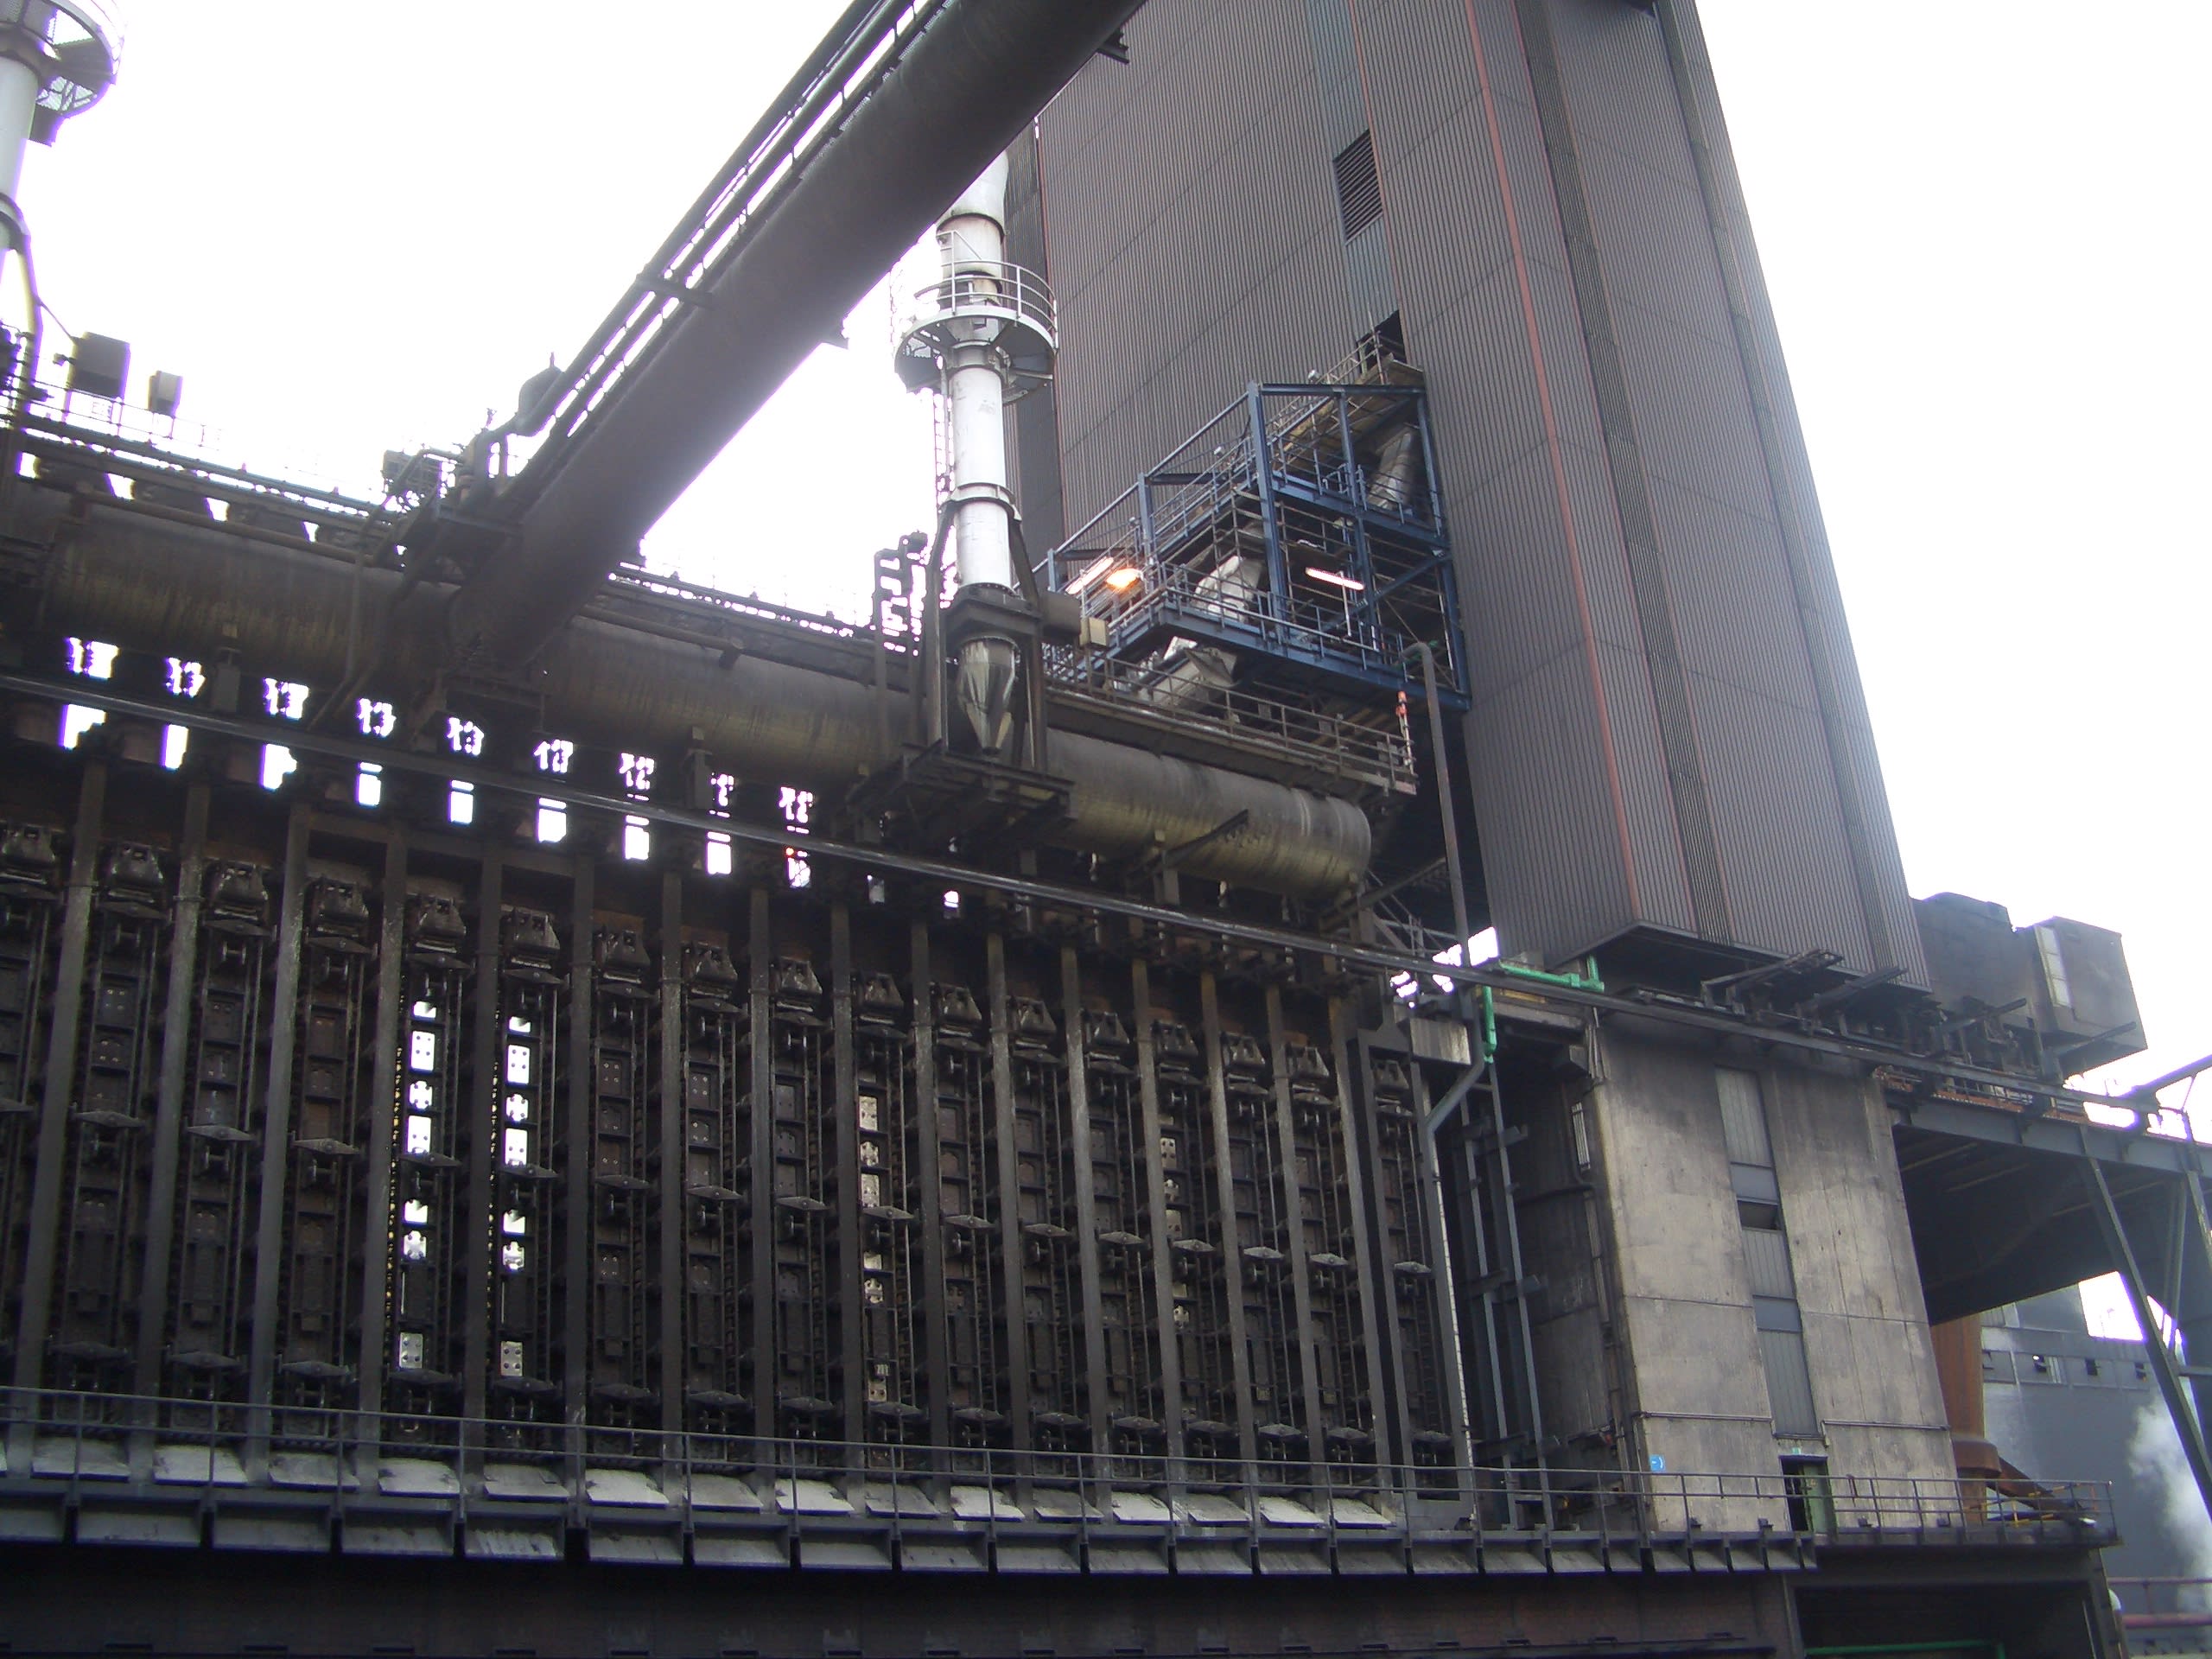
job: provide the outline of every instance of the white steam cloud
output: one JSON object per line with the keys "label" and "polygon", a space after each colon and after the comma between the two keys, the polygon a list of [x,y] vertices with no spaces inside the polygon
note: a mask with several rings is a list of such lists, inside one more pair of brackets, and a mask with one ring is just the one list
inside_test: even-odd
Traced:
{"label": "white steam cloud", "polygon": [[[2152,1521],[2174,1545],[2182,1574],[2212,1579],[2212,1521],[2190,1474],[2177,1433],[2159,1397],[2154,1395],[2139,1407],[2127,1447],[2129,1463],[2154,1511]],[[2212,1611],[2212,1596],[2202,1586],[2183,1589],[2181,1605],[2195,1611]],[[2120,1517],[2124,1535],[2128,1518]]]}

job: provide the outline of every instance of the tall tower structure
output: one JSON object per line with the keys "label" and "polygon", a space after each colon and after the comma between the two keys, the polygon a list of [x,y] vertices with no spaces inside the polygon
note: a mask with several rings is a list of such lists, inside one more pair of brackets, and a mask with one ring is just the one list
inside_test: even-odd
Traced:
{"label": "tall tower structure", "polygon": [[1426,374],[1469,643],[1465,751],[1489,906],[1505,952],[1554,964],[1596,950],[1638,975],[1692,979],[1814,950],[1834,952],[1843,972],[1925,976],[1821,518],[1694,7],[1688,0],[1499,0],[1389,5],[1372,0],[1271,0],[1235,8],[1155,0],[1129,26],[1129,63],[1095,60],[1041,118],[1019,182],[1014,257],[1045,266],[1061,302],[1064,346],[1054,396],[1018,416],[1020,483],[1034,545],[1069,534],[1257,376],[1287,381],[1328,371],[1358,346],[1403,355]]}

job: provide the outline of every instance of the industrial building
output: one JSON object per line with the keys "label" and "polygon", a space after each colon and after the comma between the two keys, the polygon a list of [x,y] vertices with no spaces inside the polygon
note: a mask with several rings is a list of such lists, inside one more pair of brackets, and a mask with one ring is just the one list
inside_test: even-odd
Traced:
{"label": "industrial building", "polygon": [[[2202,1150],[2149,1129],[2160,1084],[2108,1100],[2070,1081],[2144,1045],[2118,936],[1957,895],[1908,896],[1831,562],[1694,10],[1685,0],[855,0],[572,361],[524,385],[512,417],[450,448],[390,453],[377,500],[263,474],[174,442],[175,383],[133,379],[121,340],[15,339],[0,483],[0,1352],[6,1363],[0,1638],[35,1652],[894,1655],[2119,1653],[2099,1554],[2129,1521],[2092,1472],[2024,1466],[1986,1433],[1980,1315],[2109,1269],[2176,1325],[2143,1358],[2208,1501],[2204,1374],[2180,1357],[2212,1315]],[[848,624],[649,574],[638,540],[817,340],[933,225],[940,268],[906,303],[896,371],[943,410],[938,522],[875,551],[871,620]],[[52,137],[115,73],[112,27],[85,0],[0,15],[0,138]]]}

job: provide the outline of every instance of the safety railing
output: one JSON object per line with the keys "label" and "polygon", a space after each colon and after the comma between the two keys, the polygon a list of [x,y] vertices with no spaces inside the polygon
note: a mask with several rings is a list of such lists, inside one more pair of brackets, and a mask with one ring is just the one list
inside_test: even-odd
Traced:
{"label": "safety railing", "polygon": [[[941,333],[949,325],[962,325],[962,338],[1001,341],[1018,353],[1025,346],[1051,351],[1057,340],[1056,312],[1049,287],[1039,275],[1019,265],[1001,262],[964,261],[957,270],[913,290],[894,315],[894,326],[903,341],[921,334],[925,350],[959,343]],[[973,331],[972,325],[981,325],[989,332]]]}
{"label": "safety railing", "polygon": [[1116,716],[1147,718],[1220,738],[1243,751],[1271,753],[1300,776],[1347,781],[1387,792],[1410,792],[1415,772],[1409,738],[1402,722],[1381,728],[1281,702],[1235,687],[1209,685],[1185,677],[1169,682],[1175,664],[1135,664],[1092,652],[1055,649],[1046,655],[1047,678],[1057,700],[1093,705]]}
{"label": "safety railing", "polygon": [[1560,1471],[1296,1459],[1255,1464],[1234,1459],[899,1445],[237,1405],[147,1397],[0,1389],[6,1457],[0,1500],[130,1494],[132,1503],[174,1499],[217,1506],[262,1497],[439,1501],[455,1516],[519,1502],[564,1506],[579,1519],[603,1503],[703,1509],[776,1517],[798,1532],[861,1521],[960,1522],[987,1535],[1044,1527],[1078,1541],[1165,1528],[1222,1539],[1354,1538],[1360,1541],[1613,1541],[1647,1548],[1735,1540],[1801,1539],[1819,1546],[2005,1543],[2092,1548],[2115,1541],[2107,1483],[2049,1483],[2031,1501],[2003,1497],[1979,1481],[1940,1477]]}
{"label": "safety railing", "polygon": [[64,118],[96,103],[117,73],[124,45],[120,13],[105,0],[45,0],[36,7],[15,0],[0,6],[0,23],[48,14],[38,28],[52,52],[58,72],[46,75],[38,100],[41,106]]}
{"label": "safety railing", "polygon": [[312,505],[319,514],[338,513],[366,521],[379,510],[382,491],[364,482],[366,467],[347,468],[325,459],[289,454],[276,469],[248,468],[231,458],[251,453],[251,445],[218,427],[154,413],[127,400],[69,388],[63,379],[37,374],[24,397],[21,366],[7,378],[8,422],[34,444],[44,438],[77,452],[88,470],[111,458],[126,477],[152,473],[159,480],[223,498],[294,500]]}
{"label": "safety railing", "polygon": [[1398,634],[1373,626],[1349,603],[1332,607],[1302,597],[1209,583],[1208,575],[1192,567],[1166,567],[1153,563],[1124,594],[1109,595],[1094,607],[1117,635],[1134,636],[1186,622],[1207,633],[1226,626],[1248,634],[1262,650],[1294,658],[1347,659],[1378,672],[1402,671],[1408,643]]}

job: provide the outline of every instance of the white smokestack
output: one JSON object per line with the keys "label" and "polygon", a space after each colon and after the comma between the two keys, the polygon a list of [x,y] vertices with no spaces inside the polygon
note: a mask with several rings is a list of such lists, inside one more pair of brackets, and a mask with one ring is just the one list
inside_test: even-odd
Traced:
{"label": "white smokestack", "polygon": [[[1004,427],[1004,361],[996,344],[1001,327],[995,317],[978,316],[955,321],[956,337],[964,340],[948,353],[944,370],[953,452],[953,484],[956,493],[976,492],[958,507],[956,525],[958,580],[963,586],[982,583],[1010,588],[1014,585],[1007,507],[985,497],[991,490],[1005,494],[1008,485]],[[1008,165],[1001,156],[961,197],[938,224],[944,279],[960,303],[986,305],[1003,299],[1006,279],[1004,213]]]}
{"label": "white smokestack", "polygon": [[[933,384],[945,398],[951,452],[950,493],[956,576],[960,588],[986,590],[1004,607],[1015,605],[1021,576],[1014,565],[1013,515],[1004,419],[1005,404],[1048,375],[1055,341],[1050,299],[1039,278],[1007,264],[1005,219],[1009,162],[1001,156],[961,196],[938,222],[940,276],[920,296],[919,312],[899,346],[899,371],[911,387]],[[989,754],[1001,750],[1011,737],[1020,658],[1015,639],[994,632],[972,634],[959,645],[954,696],[980,747]]]}

